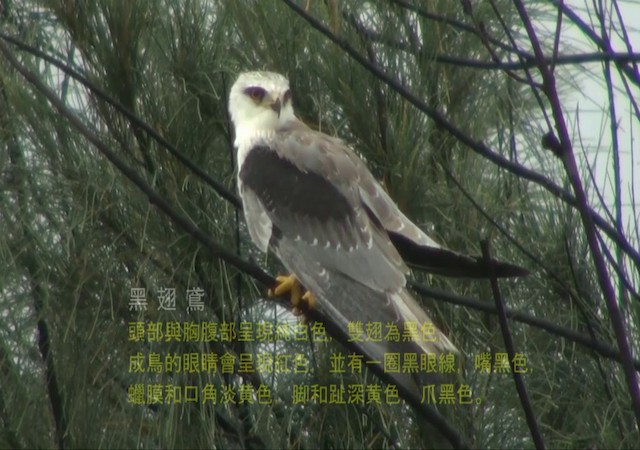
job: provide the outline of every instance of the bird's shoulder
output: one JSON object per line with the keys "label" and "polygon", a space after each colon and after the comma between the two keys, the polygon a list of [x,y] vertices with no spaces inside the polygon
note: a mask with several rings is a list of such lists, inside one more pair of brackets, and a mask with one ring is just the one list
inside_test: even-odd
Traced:
{"label": "bird's shoulder", "polygon": [[286,158],[297,166],[301,170],[318,174],[336,182],[347,181],[357,184],[363,173],[369,173],[364,163],[356,154],[350,146],[341,139],[312,129],[301,121],[297,120],[287,122],[277,129],[272,138],[273,147],[280,157]]}

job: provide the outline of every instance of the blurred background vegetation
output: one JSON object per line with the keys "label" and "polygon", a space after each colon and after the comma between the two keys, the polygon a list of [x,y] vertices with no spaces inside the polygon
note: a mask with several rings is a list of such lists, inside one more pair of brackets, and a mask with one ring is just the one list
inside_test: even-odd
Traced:
{"label": "blurred background vegetation", "polygon": [[[614,102],[602,104],[600,175],[608,174],[600,185],[588,172],[589,157],[577,123],[570,131],[588,198],[600,220],[597,231],[622,321],[613,318],[574,197],[566,166],[541,139],[557,127],[552,96],[545,95],[530,41],[515,5],[505,0],[474,2],[428,1],[129,1],[1,0],[0,5],[0,293],[0,448],[413,448],[447,445],[446,441],[407,405],[293,403],[292,384],[382,383],[369,372],[360,377],[329,373],[330,356],[343,346],[281,338],[267,344],[216,339],[211,342],[135,341],[130,338],[131,322],[254,322],[295,327],[297,322],[286,309],[265,297],[266,287],[155,206],[159,197],[219,246],[273,275],[282,269],[275,259],[261,254],[252,246],[236,204],[178,159],[137,122],[106,102],[97,92],[32,50],[54,57],[132,113],[229,192],[235,192],[233,137],[226,106],[227,92],[239,72],[261,68],[288,74],[298,115],[312,127],[345,139],[355,148],[408,216],[448,248],[479,255],[481,239],[490,239],[493,256],[529,268],[528,278],[500,282],[504,302],[519,315],[509,317],[511,335],[529,370],[523,377],[540,434],[549,448],[627,448],[640,446],[628,377],[620,361],[638,370],[640,363],[621,354],[612,323],[622,325],[633,351],[638,354],[639,312],[638,204],[634,192],[632,137],[621,132],[638,130],[638,54],[621,45],[628,58],[593,57],[553,63],[560,99],[570,99],[586,78],[596,78],[605,93],[616,72],[614,90],[630,111],[619,129]],[[475,309],[415,294],[464,353],[463,374],[477,403],[438,408],[469,446],[499,448],[533,447],[534,441],[510,373],[484,373],[475,367],[477,356],[505,351],[490,283],[414,275],[415,282],[474,300]],[[611,33],[631,43],[615,1],[571,10],[555,2],[525,2],[546,55],[553,56],[557,17],[564,17],[561,27],[576,27],[578,13],[595,36],[590,51],[562,34],[556,56],[601,53]],[[137,373],[131,359],[139,353],[176,354],[300,354],[309,359],[309,373],[149,372]],[[213,386],[218,393],[245,385],[270,388],[271,404],[263,405],[252,395],[244,402],[145,402],[131,402],[133,385]],[[145,193],[19,71],[16,60],[54,93],[67,113],[74,116],[155,193]],[[202,289],[204,310],[187,312],[187,289]],[[176,288],[176,311],[159,308],[163,288]],[[131,309],[132,288],[145,288],[146,310]],[[335,45],[304,18],[305,13],[319,22],[344,45]],[[621,155],[631,162],[631,184],[621,176]],[[568,101],[562,106],[568,115],[586,105]],[[392,87],[370,67],[374,66],[398,83]],[[432,109],[418,108],[413,97]],[[31,48],[6,41],[9,36]],[[362,56],[358,62],[346,47]]]}

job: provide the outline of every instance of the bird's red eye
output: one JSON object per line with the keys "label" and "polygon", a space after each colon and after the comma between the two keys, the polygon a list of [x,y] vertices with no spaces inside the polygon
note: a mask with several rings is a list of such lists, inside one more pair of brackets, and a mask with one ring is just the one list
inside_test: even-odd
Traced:
{"label": "bird's red eye", "polygon": [[262,100],[266,94],[266,92],[263,88],[257,87],[249,87],[244,90],[245,94],[249,96],[253,101],[257,103],[262,101]]}

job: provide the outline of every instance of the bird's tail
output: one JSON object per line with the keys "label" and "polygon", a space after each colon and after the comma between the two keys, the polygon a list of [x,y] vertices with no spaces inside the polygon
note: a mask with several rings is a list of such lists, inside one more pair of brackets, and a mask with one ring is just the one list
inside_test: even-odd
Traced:
{"label": "bird's tail", "polygon": [[429,273],[451,277],[474,278],[490,278],[494,276],[498,278],[527,276],[529,272],[520,266],[492,259],[487,263],[480,257],[474,257],[463,255],[447,249],[425,246],[417,244],[401,234],[389,232],[389,237],[407,265],[414,269]]}
{"label": "bird's tail", "polygon": [[[398,364],[397,370],[390,374],[395,384],[422,397],[425,386],[434,386],[436,393],[446,377],[437,371],[431,370],[431,364],[427,365],[428,355],[433,359],[443,353],[457,353],[456,347],[432,321],[407,290],[403,288],[393,293],[375,291],[340,274],[331,274],[332,283],[329,288],[314,292],[319,301],[319,306],[327,317],[347,329],[350,323],[360,322],[365,328],[369,324],[379,323],[383,326],[382,339],[375,341],[367,339],[355,343],[368,358],[387,369],[387,364],[396,360]],[[395,327],[398,333],[393,337],[389,327]]]}
{"label": "bird's tail", "polygon": [[391,294],[391,303],[395,308],[399,316],[398,322],[403,323],[416,323],[416,329],[413,335],[414,340],[425,353],[458,353],[458,349],[438,327],[433,322],[429,316],[408,291],[403,288],[398,293]]}

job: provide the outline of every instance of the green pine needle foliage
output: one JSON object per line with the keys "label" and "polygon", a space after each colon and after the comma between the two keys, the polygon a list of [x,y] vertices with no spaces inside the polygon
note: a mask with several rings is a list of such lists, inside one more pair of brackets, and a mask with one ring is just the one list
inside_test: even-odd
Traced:
{"label": "green pine needle foliage", "polygon": [[[266,287],[210,253],[208,247],[169,219],[0,54],[0,448],[416,448],[448,446],[446,439],[406,404],[297,404],[292,386],[316,386],[385,385],[371,373],[334,373],[331,358],[351,355],[340,344],[292,339],[299,320],[265,296]],[[228,92],[239,71],[268,69],[289,75],[297,113],[311,127],[343,138],[359,153],[404,212],[439,241],[460,252],[480,255],[480,240],[489,239],[494,256],[530,269],[529,277],[504,281],[499,285],[508,308],[551,321],[562,329],[617,347],[578,211],[539,186],[477,154],[316,30],[280,0],[128,1],[6,0],[0,3],[0,30],[64,62],[142,120],[218,183],[235,193],[233,137],[226,104]],[[526,165],[570,191],[561,162],[539,144],[547,129],[541,108],[549,109],[525,82],[525,72],[472,67],[458,61],[493,61],[480,36],[455,25],[463,22],[509,45],[509,32],[527,50],[527,38],[511,1],[473,2],[473,15],[466,14],[459,1],[414,1],[418,13],[397,2],[299,0],[296,4],[470,137],[508,160]],[[517,351],[524,355],[528,372],[523,376],[541,433],[548,448],[624,448],[640,446],[621,363],[549,330],[513,319],[508,320]],[[41,80],[116,155],[176,210],[221,246],[273,274],[283,269],[274,257],[262,255],[250,241],[241,212],[143,130],[85,86],[42,59],[3,41],[12,54]],[[475,367],[482,355],[505,352],[497,315],[416,295],[464,354],[460,376],[473,392],[473,404],[437,408],[473,448],[514,448],[534,446],[511,373],[486,373]],[[229,370],[149,370],[149,356],[188,358],[187,354],[223,357],[300,355],[308,361],[308,373],[263,368],[245,373],[232,364]],[[136,325],[211,321],[217,328],[211,341],[166,338],[151,342],[132,339]],[[415,273],[414,281],[494,305],[488,281],[455,280]],[[638,302],[609,264],[635,353],[639,336]],[[279,338],[260,343],[223,338],[223,324],[239,328],[246,322],[280,330]],[[166,395],[166,385],[216,390],[217,401],[154,402],[154,396]],[[535,23],[556,19],[548,5],[526,2]],[[576,66],[558,69],[557,80],[563,92],[574,88]],[[187,311],[187,291],[197,287],[203,294],[203,311]],[[177,308],[172,312],[159,308],[163,288],[175,288]],[[132,289],[145,288],[147,310],[131,310]],[[622,256],[626,276],[637,293],[639,267]],[[223,393],[254,389],[243,401],[222,402]],[[513,53],[492,44],[496,60],[518,62]],[[144,404],[132,403],[132,386],[143,386]],[[270,390],[269,404],[259,404],[259,387]],[[621,255],[614,242],[606,241],[616,262]],[[544,49],[552,49],[553,31],[546,32]],[[597,197],[586,173],[582,174],[592,199]],[[136,355],[143,355],[145,370],[137,370]]]}

